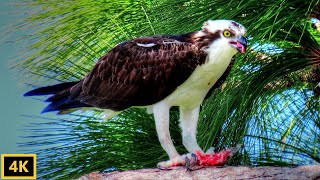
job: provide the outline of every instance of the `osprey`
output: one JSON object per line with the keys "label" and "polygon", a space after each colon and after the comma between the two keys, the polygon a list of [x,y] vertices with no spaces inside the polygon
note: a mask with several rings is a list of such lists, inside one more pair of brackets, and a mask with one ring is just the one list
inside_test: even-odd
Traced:
{"label": "osprey", "polygon": [[[228,157],[232,155],[232,150],[226,150],[220,153],[204,153],[197,143],[196,136],[200,106],[210,89],[225,79],[232,65],[231,60],[238,51],[243,54],[247,49],[246,30],[241,24],[230,20],[207,20],[200,31],[176,35],[160,35],[138,38],[121,43],[116,46],[99,60],[92,69],[82,80],[75,82],[68,82],[40,88],[27,92],[25,96],[45,95],[52,94],[46,101],[51,103],[41,112],[57,111],[61,113],[68,112],[83,108],[98,108],[104,110],[107,119],[130,107],[145,107],[154,114],[157,134],[162,147],[169,156],[169,160],[158,163],[158,168],[168,168],[189,163],[192,159],[194,164],[207,165],[222,165]],[[181,156],[176,150],[171,139],[169,131],[169,111],[172,106],[179,106],[180,112],[180,123],[182,130],[183,144],[189,153]]]}

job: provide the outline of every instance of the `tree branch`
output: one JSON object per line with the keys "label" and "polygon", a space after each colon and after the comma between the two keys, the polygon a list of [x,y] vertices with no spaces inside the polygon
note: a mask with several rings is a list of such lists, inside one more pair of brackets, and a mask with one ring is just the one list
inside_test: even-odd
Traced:
{"label": "tree branch", "polygon": [[192,171],[188,171],[184,168],[173,170],[146,169],[136,170],[121,171],[111,172],[94,172],[86,175],[79,178],[79,180],[86,180],[93,179],[97,180],[104,179],[119,179],[123,180],[134,179],[157,179],[161,180],[170,179],[178,180],[191,179],[290,179],[303,180],[307,179],[314,180],[320,180],[320,165],[308,165],[306,166],[301,166],[293,168],[287,167],[247,167],[241,166],[237,167],[233,166],[219,167],[203,168],[196,170]]}

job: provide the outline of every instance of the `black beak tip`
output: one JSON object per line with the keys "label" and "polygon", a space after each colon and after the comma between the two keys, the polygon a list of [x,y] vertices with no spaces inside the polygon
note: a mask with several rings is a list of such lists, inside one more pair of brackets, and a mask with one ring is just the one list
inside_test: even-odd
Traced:
{"label": "black beak tip", "polygon": [[243,47],[242,48],[238,47],[237,49],[241,54],[245,54],[244,53],[247,49],[247,45],[248,43],[247,38],[246,38],[243,36],[241,36],[238,41],[241,45],[242,44]]}
{"label": "black beak tip", "polygon": [[246,47],[247,47],[248,41],[246,40],[248,39],[243,36],[242,35],[239,39],[239,43],[240,43]]}

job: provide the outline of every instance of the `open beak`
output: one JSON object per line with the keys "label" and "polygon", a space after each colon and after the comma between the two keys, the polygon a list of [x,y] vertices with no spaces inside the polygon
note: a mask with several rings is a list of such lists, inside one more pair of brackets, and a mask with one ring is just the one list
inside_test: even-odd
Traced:
{"label": "open beak", "polygon": [[235,48],[242,54],[244,54],[247,48],[247,40],[244,36],[240,36],[238,40],[236,41],[230,41],[229,44]]}

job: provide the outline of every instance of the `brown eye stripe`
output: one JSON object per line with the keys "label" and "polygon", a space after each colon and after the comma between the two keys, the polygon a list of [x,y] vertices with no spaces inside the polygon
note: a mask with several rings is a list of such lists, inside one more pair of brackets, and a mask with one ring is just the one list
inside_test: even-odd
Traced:
{"label": "brown eye stripe", "polygon": [[208,28],[204,28],[203,31],[204,33],[208,34],[209,32]]}

